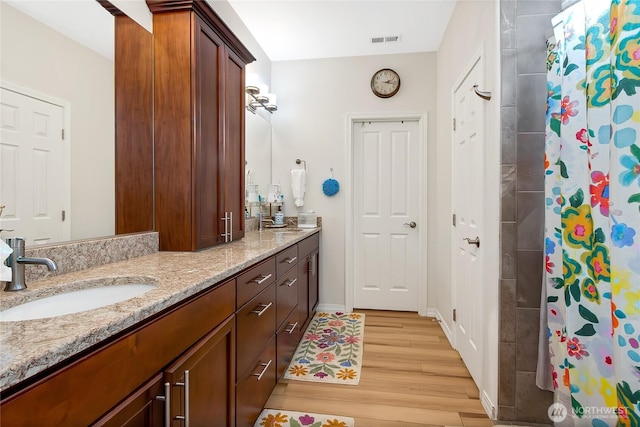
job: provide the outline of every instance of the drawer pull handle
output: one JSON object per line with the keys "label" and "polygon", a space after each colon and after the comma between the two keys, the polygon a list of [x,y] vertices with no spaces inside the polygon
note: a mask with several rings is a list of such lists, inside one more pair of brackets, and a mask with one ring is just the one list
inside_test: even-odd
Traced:
{"label": "drawer pull handle", "polygon": [[260,317],[266,312],[266,310],[270,308],[273,304],[271,301],[270,303],[266,304],[261,304],[258,306],[253,310],[249,313],[253,313]]}
{"label": "drawer pull handle", "polygon": [[169,381],[164,384],[165,396],[156,396],[156,400],[160,401],[164,401],[165,405],[164,412],[164,426],[171,426],[171,401],[170,397],[171,389],[171,385]]}
{"label": "drawer pull handle", "polygon": [[296,278],[294,279],[292,279],[284,283],[287,287],[291,287],[292,286],[296,283],[298,279]]}
{"label": "drawer pull handle", "polygon": [[271,275],[273,274],[268,274],[265,276],[266,275],[261,275],[251,280],[251,282],[253,282],[259,285],[260,285],[273,276]]}
{"label": "drawer pull handle", "polygon": [[184,411],[185,411],[184,415],[176,415],[174,419],[179,420],[184,420],[184,427],[189,427],[190,423],[189,410],[190,403],[189,392],[189,370],[184,370],[184,382],[176,382],[175,385],[184,387]]}
{"label": "drawer pull handle", "polygon": [[298,324],[298,322],[294,322],[296,323],[292,324],[290,328],[285,330],[288,334],[292,334],[293,332],[296,328]]}
{"label": "drawer pull handle", "polygon": [[292,258],[287,258],[282,261],[288,263],[286,264],[291,264],[297,260],[297,256],[296,256]]}
{"label": "drawer pull handle", "polygon": [[260,381],[263,375],[265,374],[272,362],[272,360],[270,360],[266,363],[262,363],[259,365],[263,366],[263,367],[262,371],[258,374],[254,373],[253,376],[257,376],[257,381]]}

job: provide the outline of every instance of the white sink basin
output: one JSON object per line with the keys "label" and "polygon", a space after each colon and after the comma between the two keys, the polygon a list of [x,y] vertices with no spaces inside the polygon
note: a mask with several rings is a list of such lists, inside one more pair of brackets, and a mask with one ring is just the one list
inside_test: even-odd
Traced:
{"label": "white sink basin", "polygon": [[124,301],[143,294],[156,287],[155,285],[145,284],[125,284],[121,285],[112,285],[96,287],[62,293],[24,303],[0,312],[0,322],[6,322],[48,318],[91,310]]}

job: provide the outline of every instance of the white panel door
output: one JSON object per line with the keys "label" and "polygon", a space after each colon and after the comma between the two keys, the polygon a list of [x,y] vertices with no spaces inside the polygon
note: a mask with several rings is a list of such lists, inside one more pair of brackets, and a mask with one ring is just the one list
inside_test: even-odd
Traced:
{"label": "white panel door", "polygon": [[354,125],[354,265],[354,308],[418,311],[419,249],[418,220],[419,216],[420,138],[418,121],[367,122]]}
{"label": "white panel door", "polygon": [[456,347],[475,381],[479,385],[481,379],[483,330],[482,305],[483,298],[482,291],[482,246],[473,243],[481,240],[482,233],[483,191],[483,168],[484,124],[483,100],[474,93],[473,85],[483,82],[481,57],[480,56],[454,93],[454,115],[455,125],[453,143],[453,211],[456,216],[452,246],[454,251],[452,276],[454,281],[455,295],[455,339]]}
{"label": "white panel door", "polygon": [[14,230],[10,232],[3,232],[3,238],[11,236],[19,236],[27,239],[27,245],[42,244],[68,240],[63,231],[64,194],[66,190],[65,173],[66,169],[62,133],[64,118],[64,108],[11,90],[2,88],[0,94],[0,127],[1,131],[0,152],[0,205],[6,205],[0,220],[0,228]]}

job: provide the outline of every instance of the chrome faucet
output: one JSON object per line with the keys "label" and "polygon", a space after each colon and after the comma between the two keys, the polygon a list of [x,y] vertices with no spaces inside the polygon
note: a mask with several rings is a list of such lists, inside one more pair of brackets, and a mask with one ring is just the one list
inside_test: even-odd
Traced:
{"label": "chrome faucet", "polygon": [[[264,213],[260,213],[258,214],[259,226],[259,231],[261,231],[265,228],[264,227],[263,223],[266,222],[273,224],[275,222]],[[266,216],[266,220],[265,218]]]}
{"label": "chrome faucet", "polygon": [[7,266],[11,268],[12,274],[12,280],[6,283],[4,291],[18,291],[26,289],[27,287],[25,283],[25,264],[33,264],[46,265],[50,271],[57,271],[57,264],[52,260],[48,258],[29,258],[24,256],[25,250],[25,239],[20,237],[14,237],[12,238],[8,238],[6,241],[13,251],[7,260]]}

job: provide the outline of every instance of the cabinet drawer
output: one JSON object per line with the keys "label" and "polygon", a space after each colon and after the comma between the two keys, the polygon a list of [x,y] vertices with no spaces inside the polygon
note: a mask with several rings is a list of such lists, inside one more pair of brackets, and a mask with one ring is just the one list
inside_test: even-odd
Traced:
{"label": "cabinet drawer", "polygon": [[290,269],[283,277],[279,278],[276,284],[277,290],[277,301],[276,314],[277,316],[276,325],[277,329],[297,305],[299,296],[298,295],[299,284],[298,271],[298,264],[296,266]]}
{"label": "cabinet drawer", "polygon": [[319,233],[316,233],[311,236],[305,239],[298,243],[299,251],[299,259],[303,258],[310,254],[311,252],[319,247]]}
{"label": "cabinet drawer", "polygon": [[253,362],[252,368],[242,380],[237,383],[236,390],[236,422],[238,427],[249,427],[253,426],[255,421],[258,417],[276,384],[276,342],[273,335],[271,339],[267,344],[259,358]]}
{"label": "cabinet drawer", "polygon": [[276,336],[277,342],[277,355],[276,364],[277,378],[281,377],[287,368],[292,359],[294,353],[300,340],[302,334],[301,325],[299,321],[299,314],[297,310],[294,310],[286,320],[278,331]]}
{"label": "cabinet drawer", "polygon": [[275,258],[273,257],[253,267],[241,275],[237,279],[237,308],[241,307],[268,286],[275,281],[276,275]]}
{"label": "cabinet drawer", "polygon": [[281,277],[290,269],[297,264],[298,258],[298,245],[293,245],[293,246],[283,251],[276,255],[277,278]]}
{"label": "cabinet drawer", "polygon": [[251,368],[251,364],[262,351],[264,347],[274,335],[276,328],[276,291],[275,284],[271,284],[268,288],[263,291],[237,312],[237,376],[238,378]]}

